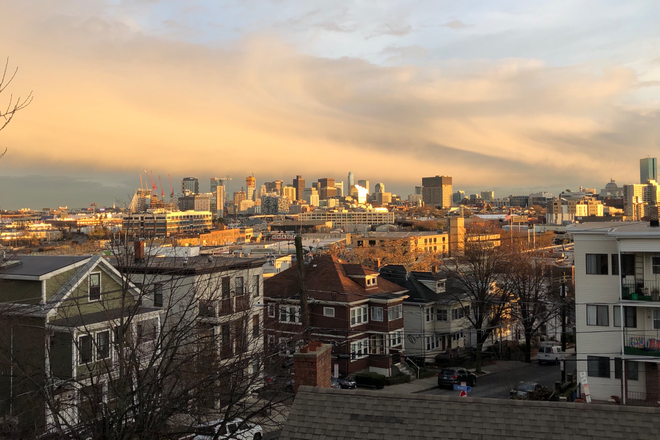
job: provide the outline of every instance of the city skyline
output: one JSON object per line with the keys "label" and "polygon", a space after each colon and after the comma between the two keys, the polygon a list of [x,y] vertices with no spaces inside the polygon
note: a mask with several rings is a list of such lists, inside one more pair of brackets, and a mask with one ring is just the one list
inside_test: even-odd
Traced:
{"label": "city skyline", "polygon": [[660,112],[659,63],[652,49],[659,32],[656,21],[660,7],[652,2],[621,4],[614,2],[555,2],[545,5],[477,2],[466,5],[431,2],[380,2],[376,5],[341,2],[186,2],[186,6],[169,2],[63,0],[56,3],[40,0],[5,5],[0,32],[11,67],[21,69],[7,92],[22,97],[33,91],[35,100],[0,133],[0,150],[9,149],[0,162],[0,208],[108,204],[131,195],[144,168],[175,179],[196,174],[204,182],[214,175],[232,176],[231,191],[254,170],[258,182],[284,179],[287,184],[298,173],[310,181],[327,176],[346,182],[348,159],[356,178],[385,183],[390,191],[404,197],[413,192],[423,176],[453,175],[455,188],[471,193],[494,189],[496,197],[545,190],[555,193],[580,186],[601,188],[613,177],[619,185],[638,181],[640,157],[658,156],[660,133],[656,120]]}

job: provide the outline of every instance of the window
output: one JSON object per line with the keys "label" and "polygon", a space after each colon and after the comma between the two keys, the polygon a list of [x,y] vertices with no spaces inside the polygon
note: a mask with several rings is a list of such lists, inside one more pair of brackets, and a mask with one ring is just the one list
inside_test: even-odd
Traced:
{"label": "window", "polygon": [[78,364],[82,365],[87,363],[92,362],[93,358],[92,345],[92,337],[88,335],[78,337],[78,345],[79,355]]}
{"label": "window", "polygon": [[260,333],[260,328],[259,315],[253,315],[253,337],[258,337]]}
{"label": "window", "polygon": [[162,307],[163,305],[163,284],[157,282],[154,286],[154,295],[153,299],[154,303],[154,307]]}
{"label": "window", "polygon": [[260,276],[258,275],[253,275],[253,295],[254,297],[258,297],[260,293]]}
{"label": "window", "polygon": [[587,325],[598,326],[609,326],[608,307],[607,305],[587,305]]}
{"label": "window", "polygon": [[275,344],[275,336],[271,334],[269,334],[267,338],[267,344],[269,347],[273,347]]}
{"label": "window", "polygon": [[109,331],[104,331],[96,334],[97,340],[97,359],[105,359],[110,357],[110,335]]}
{"label": "window", "polygon": [[587,356],[588,366],[588,375],[591,377],[597,377],[610,378],[610,359],[607,357],[591,356]]}
{"label": "window", "polygon": [[390,333],[390,347],[394,347],[402,345],[403,341],[403,331],[395,331],[397,332]]}
{"label": "window", "polygon": [[618,254],[611,254],[611,261],[612,271],[612,275],[619,275],[619,269]]}
{"label": "window", "polygon": [[436,320],[439,321],[448,321],[448,311],[445,309],[436,309]]}
{"label": "window", "polygon": [[89,301],[95,301],[100,299],[101,293],[101,273],[92,273],[89,277]]}
{"label": "window", "polygon": [[[638,363],[633,361],[626,361],[626,375],[628,380],[633,380],[637,382],[639,374],[638,367]],[[615,358],[615,379],[621,379],[622,373],[622,358]]]}
{"label": "window", "polygon": [[456,320],[461,319],[464,317],[464,309],[461,307],[462,308],[452,309],[452,320]]}
{"label": "window", "polygon": [[608,261],[607,254],[586,254],[586,274],[593,274],[608,275]]}
{"label": "window", "polygon": [[425,309],[426,313],[426,322],[432,322],[434,317],[434,308],[432,307],[430,307]]}
{"label": "window", "polygon": [[350,322],[351,326],[368,323],[368,308],[365,304],[364,306],[360,306],[351,308],[350,313]]}
{"label": "window", "polygon": [[[633,307],[624,306],[624,313],[625,327],[633,328],[637,328],[637,308]],[[621,317],[620,306],[613,306],[613,321],[615,327],[621,327],[620,319]]]}
{"label": "window", "polygon": [[426,347],[427,351],[430,351],[435,349],[439,347],[440,345],[441,336],[439,335],[433,335],[426,337]]}
{"label": "window", "polygon": [[243,295],[244,291],[244,281],[243,277],[236,277],[235,282],[235,289],[236,295]]}
{"label": "window", "polygon": [[382,322],[383,320],[383,308],[381,307],[371,307],[371,320],[374,321]]}
{"label": "window", "polygon": [[368,356],[368,339],[363,339],[358,341],[350,343],[351,355],[351,360],[355,360],[363,358]]}
{"label": "window", "polygon": [[323,316],[330,317],[335,317],[335,308],[333,307],[323,307]]}
{"label": "window", "polygon": [[397,305],[388,308],[388,320],[391,321],[393,320],[402,318],[402,305]]}
{"label": "window", "polygon": [[652,257],[652,273],[655,274],[660,274],[660,257]]}
{"label": "window", "polygon": [[280,322],[285,323],[300,323],[300,306],[296,306],[280,305]]}
{"label": "window", "polygon": [[231,281],[231,277],[223,277],[221,281],[222,297],[223,299],[227,299],[230,298],[231,294],[231,290],[230,285]]}
{"label": "window", "polygon": [[653,311],[653,329],[660,330],[660,309],[656,308],[654,308]]}
{"label": "window", "polygon": [[268,316],[271,318],[275,318],[276,315],[274,314],[276,313],[275,306],[274,304],[268,304]]}
{"label": "window", "polygon": [[385,340],[383,334],[375,334],[370,336],[370,354],[383,354],[385,346],[384,342]]}
{"label": "window", "polygon": [[621,257],[622,269],[623,267],[622,276],[635,276],[635,254],[622,254]]}

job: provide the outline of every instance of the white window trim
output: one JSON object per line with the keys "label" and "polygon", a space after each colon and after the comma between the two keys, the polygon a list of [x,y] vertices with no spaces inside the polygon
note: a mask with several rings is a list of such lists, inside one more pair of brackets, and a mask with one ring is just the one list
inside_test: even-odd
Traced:
{"label": "white window trim", "polygon": [[[102,297],[102,276],[100,271],[96,272],[93,272],[89,273],[88,278],[88,292],[87,301],[90,302],[94,302],[101,301]],[[97,299],[91,299],[90,294],[91,296],[91,279],[93,275],[98,275],[99,283],[99,298]]]}
{"label": "white window trim", "polygon": [[269,318],[275,318],[276,316],[276,309],[275,304],[271,304],[273,303],[269,304],[268,305],[268,314]]}
{"label": "white window trim", "polygon": [[388,307],[388,321],[390,321],[403,318],[403,313],[402,304],[399,304],[394,306]]}
{"label": "white window trim", "polygon": [[[362,305],[355,307],[351,308],[349,313],[350,323],[350,327],[367,324],[369,321],[369,311],[367,305]],[[353,312],[355,312],[355,322],[353,322]],[[359,323],[358,321],[359,318]]]}
{"label": "white window trim", "polygon": [[[301,309],[300,306],[288,305],[279,305],[279,322],[285,324],[289,324],[302,325],[300,318]],[[282,320],[282,312],[284,308],[288,309],[286,313],[289,319],[285,321]],[[294,308],[293,316],[294,320],[292,321],[290,318],[292,310]]]}
{"label": "white window trim", "polygon": [[333,307],[323,307],[323,316],[326,317],[335,317],[335,308]]}
{"label": "white window trim", "polygon": [[[374,306],[372,307],[371,308],[371,321],[378,322],[383,322],[383,307],[378,307]],[[374,317],[374,311],[375,309],[379,309],[380,320],[376,318],[378,317]]]}
{"label": "white window trim", "polygon": [[390,347],[396,347],[403,346],[403,340],[404,334],[403,330],[396,330],[398,331],[390,332],[389,335]]}
{"label": "white window trim", "polygon": [[[363,359],[369,356],[369,338],[364,338],[350,343],[350,352],[351,362]],[[357,347],[361,342],[362,353],[357,355],[353,358],[354,347],[358,348]]]}
{"label": "white window trim", "polygon": [[[76,353],[76,365],[81,366],[89,364],[93,364],[100,361],[113,358],[113,345],[114,331],[108,327],[87,333],[79,333],[76,338],[77,342],[75,349]],[[88,363],[81,360],[81,344],[80,339],[87,336],[91,338],[91,359]],[[108,357],[99,357],[98,352],[99,345],[98,340],[98,334],[108,332]]]}

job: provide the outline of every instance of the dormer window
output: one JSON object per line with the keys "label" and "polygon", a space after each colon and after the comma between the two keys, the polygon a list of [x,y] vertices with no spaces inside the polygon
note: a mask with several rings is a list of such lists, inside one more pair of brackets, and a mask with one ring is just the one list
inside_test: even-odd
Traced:
{"label": "dormer window", "polygon": [[92,273],[89,277],[89,301],[96,301],[100,299],[101,295],[101,273]]}
{"label": "dormer window", "polygon": [[377,278],[375,277],[367,277],[366,280],[366,285],[367,287],[371,286],[375,286],[377,283]]}

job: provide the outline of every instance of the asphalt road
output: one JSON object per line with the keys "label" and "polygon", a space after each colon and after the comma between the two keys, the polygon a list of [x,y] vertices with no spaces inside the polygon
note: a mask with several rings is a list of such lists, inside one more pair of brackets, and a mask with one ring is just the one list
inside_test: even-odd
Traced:
{"label": "asphalt road", "polygon": [[[556,381],[561,380],[561,373],[559,365],[540,365],[535,363],[515,369],[487,375],[478,378],[477,384],[467,395],[471,397],[498,398],[509,399],[509,391],[513,388],[521,381],[537,382],[546,387],[553,388]],[[437,387],[423,392],[425,394],[459,395],[459,391],[443,389]],[[568,359],[566,368],[568,372],[572,371],[575,367],[575,361]]]}

